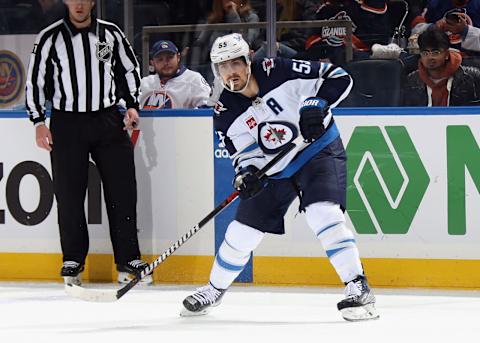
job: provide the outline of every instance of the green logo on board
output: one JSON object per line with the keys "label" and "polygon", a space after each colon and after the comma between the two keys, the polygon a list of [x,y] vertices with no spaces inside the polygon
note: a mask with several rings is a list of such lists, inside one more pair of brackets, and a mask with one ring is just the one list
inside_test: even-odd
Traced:
{"label": "green logo on board", "polygon": [[348,163],[348,176],[347,203],[348,213],[357,232],[361,234],[375,234],[379,232],[386,234],[403,234],[407,233],[428,186],[430,179],[410,137],[404,126],[388,126],[384,127],[372,126],[361,126],[355,128],[347,147]]}

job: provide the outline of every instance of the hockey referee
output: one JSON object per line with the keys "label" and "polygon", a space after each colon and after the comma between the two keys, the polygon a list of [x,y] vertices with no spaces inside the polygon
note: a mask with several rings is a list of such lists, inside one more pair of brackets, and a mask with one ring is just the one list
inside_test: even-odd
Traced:
{"label": "hockey referee", "polygon": [[[138,104],[140,82],[139,65],[132,49],[123,32],[114,24],[96,18],[91,14],[96,1],[86,0],[64,0],[67,9],[65,17],[40,32],[37,37],[30,59],[26,88],[26,105],[31,121],[35,124],[37,146],[50,152],[54,187],[58,209],[58,219],[63,259],[61,274],[65,282],[79,285],[89,247],[89,240],[84,208],[88,177],[89,157],[96,163],[102,179],[114,256],[119,274],[118,282],[128,282],[131,275],[140,273],[147,265],[140,257],[137,233],[136,206],[137,197],[133,147],[127,132],[139,123]],[[123,96],[128,106],[124,117],[117,108],[118,99],[116,90],[124,86]],[[45,104],[48,99],[52,105],[50,129],[46,126]],[[153,279],[149,276],[143,280],[150,283]]]}

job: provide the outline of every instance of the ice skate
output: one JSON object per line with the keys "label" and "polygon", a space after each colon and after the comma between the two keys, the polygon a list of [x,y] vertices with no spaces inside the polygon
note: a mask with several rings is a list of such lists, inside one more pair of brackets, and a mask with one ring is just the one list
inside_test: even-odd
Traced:
{"label": "ice skate", "polygon": [[60,274],[64,279],[64,283],[67,284],[71,284],[79,286],[81,285],[81,274],[84,270],[84,265],[74,261],[65,261],[62,266]]}
{"label": "ice skate", "polygon": [[[136,276],[141,274],[141,272],[149,265],[145,261],[136,259],[128,262],[123,265],[117,264],[118,277],[117,278],[118,283],[122,284],[126,284],[132,280]],[[139,285],[153,285],[153,278],[152,274],[150,274],[146,276],[141,280],[140,279]]]}
{"label": "ice skate", "polygon": [[193,316],[198,316],[207,314],[211,308],[219,305],[223,296],[227,289],[218,289],[210,284],[209,285],[200,288],[193,294],[184,299],[183,304],[184,307],[179,315],[186,317]]}
{"label": "ice skate", "polygon": [[337,308],[341,313],[343,318],[348,321],[360,321],[365,320],[378,319],[379,315],[376,310],[375,305],[375,298],[369,287],[365,276],[360,275],[346,284],[345,293],[346,298],[337,304]]}

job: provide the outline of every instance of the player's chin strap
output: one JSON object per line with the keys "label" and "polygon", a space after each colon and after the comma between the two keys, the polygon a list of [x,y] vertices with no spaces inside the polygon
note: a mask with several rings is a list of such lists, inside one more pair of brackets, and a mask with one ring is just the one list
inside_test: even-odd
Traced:
{"label": "player's chin strap", "polygon": [[[102,302],[113,302],[118,300],[137,284],[139,281],[151,273],[154,269],[174,252],[194,235],[212,219],[235,200],[239,197],[239,193],[236,189],[219,205],[189,231],[185,234],[167,250],[143,270],[140,274],[135,277],[123,287],[117,290],[112,290],[90,289],[71,284],[65,284],[65,290],[68,295],[85,301]],[[303,142],[301,134],[295,140],[289,143],[269,162],[261,169],[257,172],[257,176],[260,178],[266,175],[266,173],[286,156],[296,148],[302,149],[310,144]]]}
{"label": "player's chin strap", "polygon": [[247,80],[244,87],[240,90],[236,90],[234,89],[234,85],[232,80],[230,80],[229,85],[226,85],[222,79],[222,84],[224,87],[226,89],[231,92],[236,93],[241,93],[248,87],[251,75],[251,61],[248,61],[247,65],[248,71]]}

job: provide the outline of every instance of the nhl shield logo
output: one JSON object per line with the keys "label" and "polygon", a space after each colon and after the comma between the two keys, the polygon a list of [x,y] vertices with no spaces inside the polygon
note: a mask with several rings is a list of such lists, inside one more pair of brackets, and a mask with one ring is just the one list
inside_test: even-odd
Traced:
{"label": "nhl shield logo", "polygon": [[97,59],[103,62],[108,62],[111,58],[113,54],[113,44],[108,42],[102,42],[98,41],[96,44],[96,55]]}

